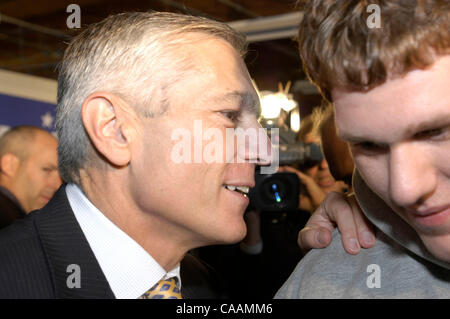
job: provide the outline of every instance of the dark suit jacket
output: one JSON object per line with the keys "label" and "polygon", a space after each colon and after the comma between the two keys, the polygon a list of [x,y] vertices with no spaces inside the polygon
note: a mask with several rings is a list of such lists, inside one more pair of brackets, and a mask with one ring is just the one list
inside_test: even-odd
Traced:
{"label": "dark suit jacket", "polygon": [[8,196],[5,192],[10,192],[5,189],[0,189],[0,229],[1,229],[11,224],[18,219],[24,218],[26,215],[25,211],[21,208],[19,204],[14,201],[11,197],[14,195]]}
{"label": "dark suit jacket", "polygon": [[[48,204],[43,209],[30,213],[27,217],[16,222],[0,231],[0,298],[115,298],[113,293],[74,215],[67,198],[64,184]],[[221,280],[211,268],[188,253],[181,263],[182,294],[184,298],[226,298]],[[66,282],[73,282],[73,270],[67,267],[73,264],[78,265],[80,270],[80,288],[74,288]]]}

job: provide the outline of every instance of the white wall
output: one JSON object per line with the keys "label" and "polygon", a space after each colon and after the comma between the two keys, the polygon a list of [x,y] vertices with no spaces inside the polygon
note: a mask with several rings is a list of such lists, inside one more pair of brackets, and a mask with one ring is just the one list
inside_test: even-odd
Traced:
{"label": "white wall", "polygon": [[4,94],[14,96],[56,104],[57,96],[57,81],[49,79],[13,72],[4,70],[0,70],[0,94]]}

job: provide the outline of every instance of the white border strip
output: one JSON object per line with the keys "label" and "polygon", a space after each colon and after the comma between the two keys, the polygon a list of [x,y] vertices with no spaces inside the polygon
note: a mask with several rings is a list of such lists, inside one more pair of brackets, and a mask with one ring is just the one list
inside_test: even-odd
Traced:
{"label": "white border strip", "polygon": [[56,104],[57,100],[57,81],[53,80],[5,70],[0,70],[0,93],[3,94],[45,102],[49,103]]}
{"label": "white border strip", "polygon": [[245,34],[261,32],[270,32],[274,31],[278,29],[295,28],[298,30],[301,21],[303,17],[303,12],[293,12],[293,13],[271,16],[255,18],[255,19],[240,20],[229,22],[227,24],[237,31]]}

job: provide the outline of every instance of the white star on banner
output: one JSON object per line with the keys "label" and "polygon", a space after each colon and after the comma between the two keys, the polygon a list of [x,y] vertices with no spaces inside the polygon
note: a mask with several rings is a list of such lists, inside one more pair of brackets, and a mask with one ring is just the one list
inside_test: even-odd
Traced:
{"label": "white star on banner", "polygon": [[54,119],[50,112],[46,112],[42,117],[41,115],[42,127],[48,128],[52,128]]}

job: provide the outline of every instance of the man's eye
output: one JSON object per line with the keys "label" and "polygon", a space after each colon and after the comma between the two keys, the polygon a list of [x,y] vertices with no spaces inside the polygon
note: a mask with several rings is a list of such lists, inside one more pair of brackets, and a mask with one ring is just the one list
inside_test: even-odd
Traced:
{"label": "man's eye", "polygon": [[443,128],[439,128],[437,129],[432,129],[423,131],[416,134],[415,137],[419,139],[425,139],[429,138],[434,139],[439,139],[444,138],[448,136],[450,132],[450,130],[448,127],[447,129]]}
{"label": "man's eye", "polygon": [[372,154],[379,153],[380,153],[386,150],[385,149],[384,147],[371,142],[359,142],[361,143],[356,143],[351,145],[352,148],[363,152]]}
{"label": "man's eye", "polygon": [[237,120],[239,116],[239,112],[237,111],[222,111],[221,113],[226,117],[232,121],[236,121]]}

